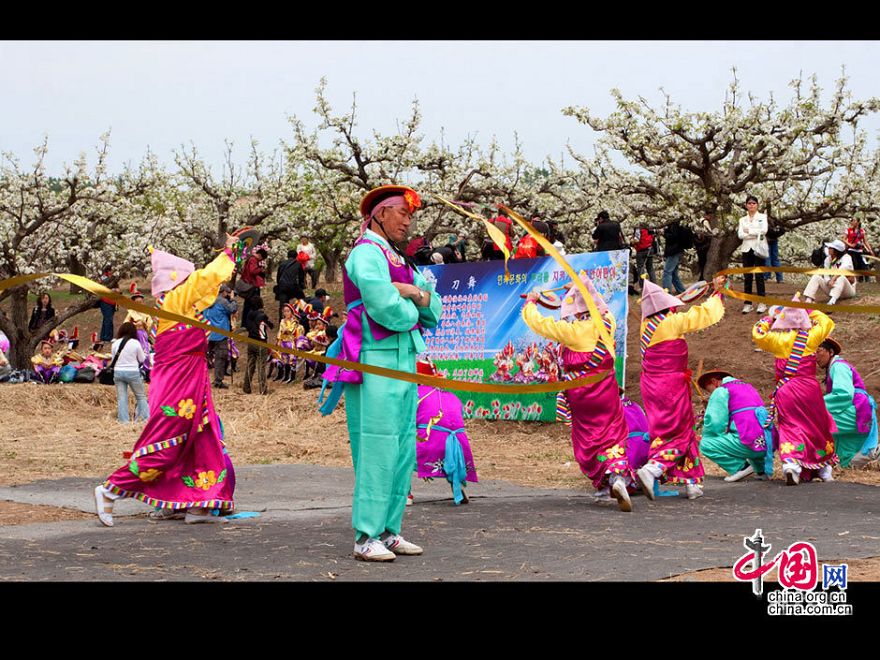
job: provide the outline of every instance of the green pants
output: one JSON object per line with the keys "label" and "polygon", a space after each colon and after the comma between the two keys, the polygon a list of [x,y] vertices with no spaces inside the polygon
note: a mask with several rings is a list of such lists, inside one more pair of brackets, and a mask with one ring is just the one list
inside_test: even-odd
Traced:
{"label": "green pants", "polygon": [[740,470],[746,461],[752,466],[756,473],[760,474],[764,473],[764,464],[766,452],[752,450],[742,444],[738,436],[733,432],[717,436],[703,435],[699,447],[700,453],[705,457],[713,461],[727,473],[732,474]]}
{"label": "green pants", "polygon": [[[399,535],[411,482],[411,475],[416,467],[416,436],[415,423],[417,403],[417,384],[410,383],[364,373],[364,382],[358,385],[346,384],[344,388],[346,412],[355,478],[352,511],[352,523],[356,540],[362,533],[375,538],[385,531]],[[415,353],[411,351],[381,350],[361,350],[361,363],[415,372]]]}

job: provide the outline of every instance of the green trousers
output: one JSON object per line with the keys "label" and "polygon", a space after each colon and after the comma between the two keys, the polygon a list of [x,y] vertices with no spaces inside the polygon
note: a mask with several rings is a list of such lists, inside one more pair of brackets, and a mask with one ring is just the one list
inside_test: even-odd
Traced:
{"label": "green trousers", "polygon": [[[348,384],[344,386],[345,404],[355,478],[352,511],[352,523],[356,540],[362,533],[375,538],[384,532],[399,534],[411,484],[411,476],[416,466],[416,434],[417,384],[410,383],[364,373],[364,382],[358,385]],[[411,351],[379,350],[362,350],[360,358],[362,363],[394,369],[415,372],[415,353]]]}
{"label": "green trousers", "polygon": [[699,447],[700,453],[705,457],[713,461],[727,473],[732,474],[740,470],[746,460],[758,474],[764,473],[764,464],[766,452],[753,451],[741,443],[739,437],[734,433],[727,433],[717,436],[703,435]]}

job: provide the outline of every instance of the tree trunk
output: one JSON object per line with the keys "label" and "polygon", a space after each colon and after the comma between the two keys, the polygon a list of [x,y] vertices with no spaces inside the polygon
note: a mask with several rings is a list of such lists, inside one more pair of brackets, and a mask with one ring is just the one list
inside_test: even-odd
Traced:
{"label": "tree trunk", "polygon": [[336,282],[337,272],[341,259],[341,252],[338,248],[326,251],[322,250],[321,254],[324,260],[325,264],[324,268],[325,272],[325,282]]}
{"label": "tree trunk", "polygon": [[707,256],[707,261],[705,269],[705,276],[708,281],[719,271],[727,268],[730,262],[731,258],[739,247],[741,242],[737,235],[736,231],[730,231],[723,234],[717,235],[712,238]]}
{"label": "tree trunk", "polygon": [[11,310],[10,319],[11,325],[10,332],[7,332],[10,342],[10,348],[9,363],[16,369],[30,369],[30,358],[33,354],[33,346],[31,342],[31,334],[28,328],[29,319],[28,315],[27,298],[28,291],[27,287],[22,286],[13,291],[10,297],[11,301]]}
{"label": "tree trunk", "polygon": [[[68,258],[68,271],[69,273],[81,276],[86,276],[87,272],[85,266],[80,262],[75,254],[70,254]],[[73,294],[76,293],[85,293],[85,290],[71,282],[69,285],[69,293]]]}

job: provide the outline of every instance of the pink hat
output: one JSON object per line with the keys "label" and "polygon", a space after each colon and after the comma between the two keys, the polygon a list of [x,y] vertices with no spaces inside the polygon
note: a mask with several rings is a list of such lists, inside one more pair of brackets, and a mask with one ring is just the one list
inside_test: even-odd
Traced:
{"label": "pink hat", "polygon": [[195,267],[192,262],[157,249],[153,249],[151,255],[151,262],[153,273],[151,284],[152,297],[154,297],[171,290],[187,279],[190,274],[194,272]]}
{"label": "pink hat", "polygon": [[683,306],[685,303],[677,297],[671,295],[664,289],[647,279],[643,279],[643,285],[642,296],[640,300],[643,320],[649,316],[668,309],[672,307]]}
{"label": "pink hat", "polygon": [[[580,290],[573,284],[571,284],[562,300],[560,315],[562,319],[589,311],[587,304]],[[608,306],[597,290],[585,271],[581,271],[579,275],[580,279],[585,285],[593,299],[598,310],[601,315],[605,315],[609,310]]]}
{"label": "pink hat", "polygon": [[[783,307],[776,317],[776,319],[770,329],[773,330],[809,330],[812,326],[808,311],[801,308]],[[799,293],[796,293],[792,300],[799,303]]]}

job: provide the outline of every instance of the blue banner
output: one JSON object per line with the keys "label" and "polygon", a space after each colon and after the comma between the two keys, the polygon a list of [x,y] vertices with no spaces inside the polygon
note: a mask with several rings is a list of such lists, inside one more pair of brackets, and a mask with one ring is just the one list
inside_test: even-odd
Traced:
{"label": "blue banner", "polygon": [[[570,284],[570,278],[550,256],[532,259],[510,259],[509,264],[510,278],[505,282],[503,260],[421,267],[421,272],[435,287],[443,302],[443,315],[437,328],[425,331],[428,354],[447,377],[474,382],[491,382],[517,384],[552,382],[561,378],[561,363],[558,346],[532,332],[521,319],[520,312],[525,301],[522,296],[535,288],[550,290]],[[566,255],[566,259],[577,272],[585,270],[608,305],[617,322],[615,341],[617,349],[616,370],[618,381],[622,386],[625,366],[628,300],[629,252],[624,250]],[[554,421],[555,417],[555,394],[538,394],[519,397],[461,392],[466,418]],[[558,320],[560,311],[542,308],[542,312]],[[561,297],[565,291],[555,291]]]}

